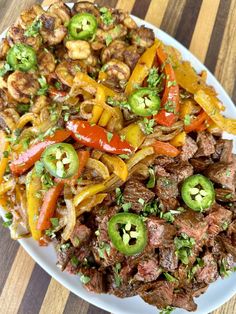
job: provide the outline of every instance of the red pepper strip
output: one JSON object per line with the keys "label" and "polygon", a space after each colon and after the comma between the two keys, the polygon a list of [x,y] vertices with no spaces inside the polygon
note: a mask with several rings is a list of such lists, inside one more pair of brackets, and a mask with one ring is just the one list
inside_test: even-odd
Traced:
{"label": "red pepper strip", "polygon": [[90,153],[87,151],[78,151],[79,164],[79,168],[77,174],[75,175],[71,178],[65,179],[61,179],[55,178],[56,183],[57,182],[61,182],[65,184],[74,184],[81,175],[85,167],[90,156]]}
{"label": "red pepper strip", "polygon": [[201,111],[197,117],[192,121],[190,125],[185,125],[184,130],[189,133],[190,132],[197,130],[198,130],[198,129],[208,118],[208,116],[205,111],[201,110]]}
{"label": "red pepper strip", "polygon": [[55,143],[62,142],[66,139],[71,135],[71,132],[67,130],[57,130],[51,137],[47,137],[44,141],[36,144],[32,146],[27,150],[21,154],[20,153],[19,157],[10,164],[10,167],[12,174],[18,176],[22,174],[29,169],[35,164],[35,162],[39,160],[45,148],[50,145]]}
{"label": "red pepper strip", "polygon": [[65,184],[61,183],[57,183],[56,185],[49,189],[46,193],[44,197],[43,203],[41,208],[37,225],[37,229],[42,231],[47,229],[50,228],[51,224],[50,218],[52,218],[54,214],[56,208],[57,202],[57,200]]}
{"label": "red pepper strip", "polygon": [[[177,115],[179,111],[179,87],[176,80],[175,73],[171,64],[168,60],[168,56],[167,55],[161,46],[157,48],[157,56],[160,63],[163,68],[164,66],[163,70],[165,75],[165,84],[164,91],[161,103],[162,110],[157,114],[154,117],[157,123],[166,126],[171,126],[176,121],[178,117]],[[168,112],[167,106],[174,110],[174,112]]]}
{"label": "red pepper strip", "polygon": [[107,131],[103,128],[97,125],[91,125],[90,122],[79,120],[68,121],[66,126],[68,130],[72,131],[72,137],[78,142],[86,146],[98,149],[99,150],[114,154],[129,154],[133,152],[134,148],[126,141],[122,141],[118,134],[111,133]]}
{"label": "red pepper strip", "polygon": [[180,152],[176,147],[168,143],[159,141],[156,141],[152,146],[154,147],[155,153],[159,155],[163,155],[171,157],[176,157]]}

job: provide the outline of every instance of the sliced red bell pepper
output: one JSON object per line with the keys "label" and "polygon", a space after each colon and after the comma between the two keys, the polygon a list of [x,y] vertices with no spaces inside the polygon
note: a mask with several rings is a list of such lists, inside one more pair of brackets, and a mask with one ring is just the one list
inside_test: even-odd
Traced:
{"label": "sliced red bell pepper", "polygon": [[156,154],[163,155],[171,157],[176,157],[180,152],[176,147],[166,142],[157,141],[151,146],[153,146]]}
{"label": "sliced red bell pepper", "polygon": [[162,110],[154,116],[157,123],[166,126],[170,126],[178,119],[179,105],[179,87],[177,83],[174,70],[171,64],[168,60],[168,56],[167,55],[161,46],[157,47],[157,54],[158,60],[162,68],[165,75],[165,81],[164,92],[162,97],[161,106]]}
{"label": "sliced red bell pepper", "polygon": [[78,142],[86,146],[98,149],[99,150],[114,154],[128,154],[133,153],[134,149],[126,140],[122,141],[119,135],[117,134],[106,131],[105,129],[97,125],[91,125],[89,122],[80,120],[75,120],[67,122],[66,128],[72,132],[72,137]]}
{"label": "sliced red bell pepper", "polygon": [[22,174],[32,167],[35,163],[35,162],[39,160],[45,148],[50,145],[55,143],[62,142],[66,139],[72,134],[69,130],[57,130],[52,136],[48,137],[42,142],[36,144],[32,146],[24,152],[19,155],[19,157],[10,164],[10,167],[12,174],[18,176]]}
{"label": "sliced red bell pepper", "polygon": [[76,182],[81,175],[86,165],[90,155],[89,151],[84,150],[86,151],[78,151],[79,164],[79,168],[77,174],[72,177],[73,178],[63,179],[55,178],[56,183],[57,182],[61,182],[65,184],[72,184],[76,183]]}
{"label": "sliced red bell pepper", "polygon": [[201,110],[201,111],[197,117],[188,125],[186,125],[184,126],[184,130],[188,133],[194,131],[199,131],[203,130],[202,127],[202,126],[208,118],[208,116],[205,111]]}
{"label": "sliced red bell pepper", "polygon": [[65,184],[61,183],[57,183],[56,185],[51,188],[46,192],[40,212],[37,227],[37,229],[42,231],[47,229],[51,227],[51,222],[50,220],[53,216],[56,208],[57,202],[57,200]]}

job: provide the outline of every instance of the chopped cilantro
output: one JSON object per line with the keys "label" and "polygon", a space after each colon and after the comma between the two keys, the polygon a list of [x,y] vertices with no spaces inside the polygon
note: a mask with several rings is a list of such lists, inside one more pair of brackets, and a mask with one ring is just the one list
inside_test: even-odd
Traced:
{"label": "chopped cilantro", "polygon": [[3,156],[4,158],[8,158],[9,154],[9,152],[7,151],[3,151]]}
{"label": "chopped cilantro", "polygon": [[115,193],[116,191],[116,201],[117,205],[122,205],[122,204],[124,201],[123,195],[120,188],[116,188]]}
{"label": "chopped cilantro", "polygon": [[17,104],[17,105],[16,109],[19,114],[23,114],[28,112],[30,107],[30,104]]}
{"label": "chopped cilantro", "polygon": [[42,161],[37,161],[35,164],[35,171],[37,176],[41,176],[43,174],[44,170],[44,165]]}
{"label": "chopped cilantro", "polygon": [[43,189],[47,190],[54,186],[54,182],[52,178],[48,173],[44,173],[41,177],[41,181],[43,186]]}
{"label": "chopped cilantro", "polygon": [[132,204],[130,202],[122,204],[122,208],[126,213],[132,206]]}
{"label": "chopped cilantro", "polygon": [[151,167],[149,167],[149,179],[146,185],[148,189],[149,188],[154,188],[155,186],[156,179],[154,169]]}
{"label": "chopped cilantro", "polygon": [[100,231],[98,230],[96,230],[95,233],[96,236],[99,236],[100,235]]}
{"label": "chopped cilantro", "polygon": [[24,34],[27,37],[34,37],[38,35],[39,31],[42,27],[42,21],[37,18],[33,21],[33,22],[27,29]]}
{"label": "chopped cilantro", "polygon": [[54,229],[55,228],[59,226],[59,219],[57,218],[50,218],[51,223]]}
{"label": "chopped cilantro", "polygon": [[129,159],[129,156],[125,154],[120,154],[119,157],[123,159]]}
{"label": "chopped cilantro", "polygon": [[165,277],[167,280],[167,281],[171,282],[175,282],[178,281],[178,280],[167,272],[165,272],[163,273]]}
{"label": "chopped cilantro", "polygon": [[106,98],[108,99],[107,100],[106,102],[110,105],[115,107],[119,106],[117,107],[125,108],[129,110],[130,110],[130,106],[127,101],[119,101],[110,96]]}
{"label": "chopped cilantro", "polygon": [[27,150],[29,146],[30,142],[30,138],[24,138],[22,141],[22,145],[24,150]]}
{"label": "chopped cilantro", "polygon": [[171,314],[173,312],[174,308],[174,307],[171,306],[167,306],[167,307],[161,310],[160,313],[161,314]]}
{"label": "chopped cilantro", "polygon": [[3,227],[10,227],[13,221],[13,217],[12,213],[8,212],[5,214],[5,218],[8,219],[4,222],[2,224]]}
{"label": "chopped cilantro", "polygon": [[107,139],[110,144],[110,140],[111,141],[113,137],[113,133],[109,132],[107,132]]}
{"label": "chopped cilantro", "polygon": [[184,125],[186,125],[186,126],[191,124],[191,118],[189,114],[187,114],[186,116],[185,114],[184,121]]}
{"label": "chopped cilantro", "polygon": [[[126,135],[122,135],[121,136],[120,135],[121,141],[125,141]],[[125,156],[127,156],[126,154]]]}
{"label": "chopped cilantro", "polygon": [[13,70],[11,66],[7,63],[6,62],[2,68],[0,68],[0,77],[2,77],[8,72]]}
{"label": "chopped cilantro", "polygon": [[104,259],[105,258],[105,254],[108,254],[106,255],[110,256],[110,252],[111,248],[109,244],[104,242],[100,243],[98,250],[99,257]]}
{"label": "chopped cilantro", "polygon": [[[62,83],[58,81],[56,83],[55,81],[54,87],[55,85],[56,89],[61,90],[62,88]],[[62,107],[62,109],[63,109],[63,108]]]}
{"label": "chopped cilantro", "polygon": [[154,128],[153,128],[155,124],[155,120],[153,119],[144,118],[142,122],[141,121],[141,126],[143,130],[145,133],[146,134],[148,135],[153,133],[154,132]]}
{"label": "chopped cilantro", "polygon": [[224,231],[228,229],[229,225],[229,223],[225,221],[226,222],[223,222],[221,226]]}
{"label": "chopped cilantro", "polygon": [[48,85],[45,77],[44,76],[40,76],[42,77],[38,78],[38,81],[40,85],[40,87],[37,92],[37,95],[46,95],[47,91],[49,87],[49,85]]}
{"label": "chopped cilantro", "polygon": [[100,10],[101,15],[101,19],[104,24],[108,26],[112,24],[114,20],[113,19],[112,15],[108,8],[104,7],[101,7]]}
{"label": "chopped cilantro", "polygon": [[110,46],[109,45],[113,40],[111,35],[109,34],[108,34],[105,39],[106,45],[106,46]]}
{"label": "chopped cilantro", "polygon": [[163,74],[159,75],[158,72],[157,68],[151,68],[149,72],[149,74],[147,79],[148,87],[151,88],[155,88],[161,83],[163,76]]}
{"label": "chopped cilantro", "polygon": [[71,246],[70,243],[65,243],[61,245],[59,249],[62,253],[63,252],[67,251],[70,247]]}
{"label": "chopped cilantro", "polygon": [[84,284],[86,284],[90,282],[91,278],[89,276],[81,275],[80,277],[80,281]]}
{"label": "chopped cilantro", "polygon": [[229,199],[232,197],[232,193],[229,193],[225,195],[224,198]]}
{"label": "chopped cilantro", "polygon": [[176,253],[180,261],[184,264],[188,264],[189,260],[189,256],[193,255],[192,254],[192,249],[195,244],[195,242],[194,238],[190,237],[186,234],[182,233],[179,237],[175,237],[174,242],[176,250]]}
{"label": "chopped cilantro", "polygon": [[153,201],[146,204],[145,205],[142,210],[143,211],[143,215],[146,216],[150,214],[155,215],[158,213],[158,204],[156,200]]}
{"label": "chopped cilantro", "polygon": [[173,101],[169,100],[165,103],[164,109],[165,107],[165,110],[169,113],[174,113],[175,110]]}
{"label": "chopped cilantro", "polygon": [[226,277],[229,276],[230,270],[228,264],[227,266],[227,262],[225,258],[222,258],[221,262],[220,263],[220,274],[222,277]]}
{"label": "chopped cilantro", "polygon": [[79,261],[77,257],[75,256],[74,255],[71,259],[71,263],[73,267],[77,267],[79,263]]}
{"label": "chopped cilantro", "polygon": [[230,169],[227,169],[226,172],[226,176],[229,177],[230,177],[231,173]]}
{"label": "chopped cilantro", "polygon": [[141,205],[144,205],[145,204],[145,200],[141,198],[139,198],[138,201]]}
{"label": "chopped cilantro", "polygon": [[175,81],[168,81],[167,86],[168,88],[172,86],[176,86],[177,84],[177,82]]}
{"label": "chopped cilantro", "polygon": [[114,268],[113,266],[114,274],[114,279],[116,287],[120,287],[122,280],[120,275],[119,274],[121,269],[121,265],[120,263],[116,263],[115,266]]}

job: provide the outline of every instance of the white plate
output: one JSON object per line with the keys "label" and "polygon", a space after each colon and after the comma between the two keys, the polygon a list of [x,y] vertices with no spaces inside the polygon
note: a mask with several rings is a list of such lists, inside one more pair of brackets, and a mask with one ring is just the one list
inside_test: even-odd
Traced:
{"label": "white plate", "polygon": [[[82,286],[78,277],[70,274],[61,272],[56,266],[56,255],[53,247],[51,246],[46,248],[37,246],[39,245],[31,239],[25,239],[18,241],[28,253],[43,269],[64,286],[75,294],[96,306],[115,314],[158,314],[156,307],[146,304],[139,296],[123,299],[118,298],[114,296],[105,294],[99,295],[87,292]],[[182,53],[183,59],[189,60],[198,73],[205,69],[208,74],[207,84],[214,86],[219,95],[220,100],[224,103],[227,109],[226,112],[226,116],[232,117],[236,117],[236,110],[234,105],[230,98],[217,80],[198,59],[194,56],[182,45],[166,33],[149,23],[133,16],[138,25],[144,25],[154,30],[156,36],[166,44],[174,46],[176,48]],[[212,283],[205,294],[196,299],[195,299],[198,305],[198,309],[194,314],[203,314],[211,312],[220,306],[232,297],[236,292],[236,273],[233,273],[230,277],[223,280],[219,279],[214,283]],[[234,139],[234,152],[236,152],[236,137],[228,134],[224,134],[225,139],[226,138]],[[190,313],[181,309],[176,309],[173,313],[178,314]],[[4,216],[4,211],[0,208],[0,214]],[[0,39],[5,36],[5,31],[0,37]]]}

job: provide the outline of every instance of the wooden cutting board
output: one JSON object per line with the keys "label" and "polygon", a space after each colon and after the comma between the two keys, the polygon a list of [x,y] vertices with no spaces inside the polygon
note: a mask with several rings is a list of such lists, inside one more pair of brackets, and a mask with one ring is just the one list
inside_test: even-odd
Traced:
{"label": "wooden cutting board", "polygon": [[[159,27],[174,37],[193,52],[215,75],[236,103],[236,82],[235,78],[236,68],[236,0],[109,0],[97,0],[96,3],[123,9]],[[61,314],[103,314],[108,313],[93,306],[71,293],[53,279],[33,261],[23,249],[15,242],[10,239],[8,230],[0,226],[0,314]],[[41,3],[43,1],[27,0],[0,0],[0,32],[13,23],[19,15],[21,11],[36,2]],[[216,314],[231,314],[236,313],[236,296],[218,310],[212,313]],[[54,0],[47,0],[42,3],[49,6]]]}

